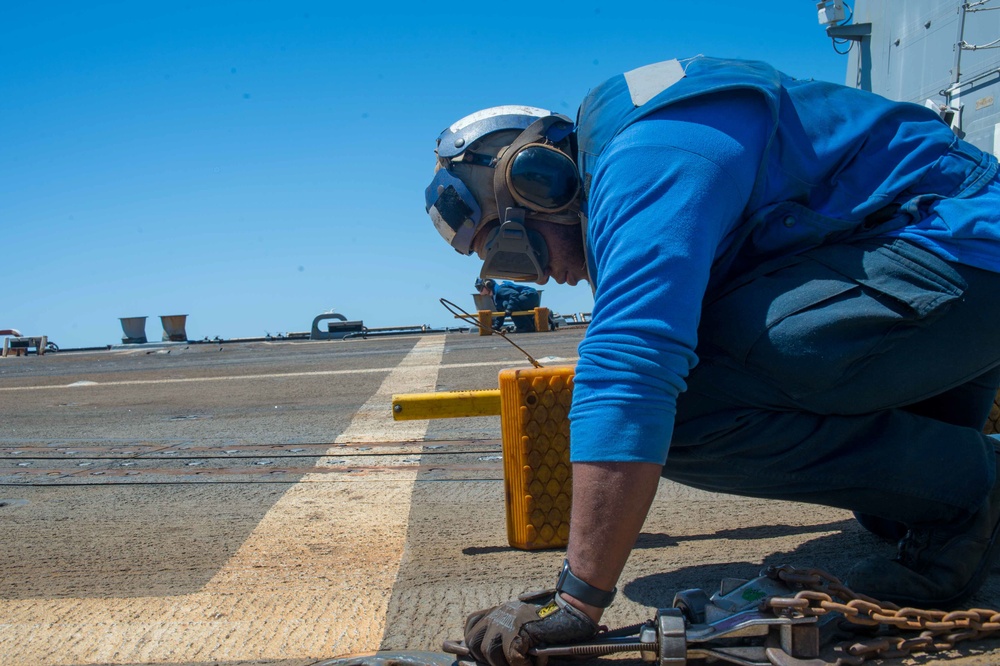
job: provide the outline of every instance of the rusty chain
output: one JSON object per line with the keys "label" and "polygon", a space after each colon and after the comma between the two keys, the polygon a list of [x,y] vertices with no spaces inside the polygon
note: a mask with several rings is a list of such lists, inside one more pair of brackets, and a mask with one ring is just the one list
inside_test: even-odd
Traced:
{"label": "rusty chain", "polygon": [[769,567],[764,574],[801,590],[791,597],[772,597],[764,600],[763,606],[780,615],[822,616],[828,613],[840,613],[850,623],[864,627],[887,627],[898,632],[920,632],[909,639],[901,635],[880,636],[846,644],[843,649],[849,657],[839,660],[844,664],[860,664],[867,659],[904,657],[916,652],[933,652],[952,649],[958,642],[988,637],[1000,631],[1000,611],[976,608],[951,612],[902,607],[853,592],[832,575],[819,569],[800,569],[786,565],[778,567]]}

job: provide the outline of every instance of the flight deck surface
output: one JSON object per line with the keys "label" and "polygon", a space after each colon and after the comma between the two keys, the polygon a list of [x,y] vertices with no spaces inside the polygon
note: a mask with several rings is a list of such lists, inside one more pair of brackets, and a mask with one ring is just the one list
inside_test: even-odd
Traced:
{"label": "flight deck surface", "polygon": [[[439,650],[443,640],[460,638],[465,615],[530,589],[553,586],[564,554],[558,550],[524,552],[508,547],[505,529],[499,417],[393,422],[390,407],[392,394],[496,388],[500,369],[529,366],[522,354],[495,335],[433,334],[337,341],[143,345],[93,352],[64,352],[0,359],[0,518],[4,557],[0,559],[0,662],[7,666],[149,664],[305,666],[350,653],[380,650]],[[675,591],[698,587],[711,591],[724,578],[752,578],[768,563],[818,567],[843,576],[855,558],[878,552],[890,557],[894,549],[863,531],[846,511],[800,504],[716,495],[664,481],[621,581],[618,599],[603,620],[615,627],[648,619],[657,606],[670,606]],[[511,336],[543,364],[573,364],[583,329],[566,326],[555,332]],[[994,664],[986,642],[964,648],[951,659],[921,657],[918,663]],[[1000,608],[1000,577],[994,576],[974,600],[977,606]]]}

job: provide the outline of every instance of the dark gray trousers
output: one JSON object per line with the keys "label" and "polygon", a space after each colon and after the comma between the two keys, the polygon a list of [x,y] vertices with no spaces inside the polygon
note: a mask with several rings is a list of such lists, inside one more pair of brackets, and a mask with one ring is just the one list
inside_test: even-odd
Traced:
{"label": "dark gray trousers", "polygon": [[679,397],[675,434],[662,476],[685,484],[714,491],[835,506],[913,525],[952,522],[977,509],[994,483],[996,472],[992,439],[980,433],[1000,381],[1000,274],[949,263],[905,240],[869,239],[859,242],[826,246],[768,263],[706,297],[699,331],[698,362],[688,379],[688,390]]}

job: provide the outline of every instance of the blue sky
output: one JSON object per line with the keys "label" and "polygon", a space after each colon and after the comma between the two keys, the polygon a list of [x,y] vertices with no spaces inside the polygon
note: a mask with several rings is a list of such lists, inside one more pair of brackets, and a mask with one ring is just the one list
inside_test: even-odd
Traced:
{"label": "blue sky", "polygon": [[[572,116],[587,90],[612,75],[662,59],[703,54],[765,60],[795,76],[843,82],[847,64],[824,35],[813,0],[616,3],[585,0],[569,4],[508,1],[500,3],[176,2],[4,3],[0,8],[0,260],[5,287],[0,302],[0,327],[48,337],[63,348],[119,344],[123,332],[117,318],[146,315],[149,339],[160,339],[159,315],[188,314],[188,337],[244,337],[308,330],[314,316],[331,309],[371,326],[455,324],[437,300],[443,296],[469,308],[479,261],[453,252],[438,236],[423,211],[423,191],[432,176],[434,139],[445,126],[479,108],[512,103],[546,107]],[[590,289],[549,284],[542,301],[558,312],[590,311]]]}

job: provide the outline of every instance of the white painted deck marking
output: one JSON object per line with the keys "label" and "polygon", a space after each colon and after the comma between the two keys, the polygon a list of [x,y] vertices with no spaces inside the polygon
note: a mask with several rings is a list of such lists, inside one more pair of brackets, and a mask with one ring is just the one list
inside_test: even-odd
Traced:
{"label": "white painted deck marking", "polygon": [[[173,384],[224,381],[278,379],[294,377],[313,377],[383,373],[392,372],[406,362],[405,358],[398,367],[362,368],[345,370],[313,371],[282,373],[270,373],[220,376],[141,380],[131,380],[100,382],[85,380],[78,381],[71,384],[0,387],[0,392],[15,391],[33,391],[94,388],[99,387],[129,386],[163,384]],[[435,370],[498,366],[517,367],[530,365],[526,359],[512,361],[508,360],[435,365]],[[576,361],[578,357],[559,359],[560,363]],[[422,362],[426,362],[426,357],[422,357]],[[396,389],[397,393],[404,392]]]}

